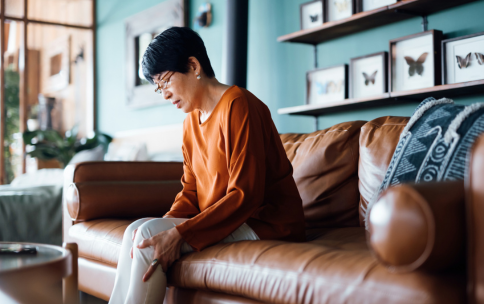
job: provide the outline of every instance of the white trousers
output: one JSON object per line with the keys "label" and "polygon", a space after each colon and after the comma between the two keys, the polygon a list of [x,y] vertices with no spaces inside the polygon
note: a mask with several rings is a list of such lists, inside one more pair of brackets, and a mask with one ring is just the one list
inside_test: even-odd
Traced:
{"label": "white trousers", "polygon": [[[163,302],[166,290],[166,276],[160,264],[147,282],[142,282],[142,278],[148,269],[154,259],[154,250],[151,246],[143,249],[133,248],[133,260],[130,256],[130,251],[134,244],[139,244],[143,239],[147,239],[163,231],[168,230],[181,223],[187,220],[178,218],[143,218],[132,223],[125,231],[118,263],[116,277],[113,291],[110,299],[109,304],[139,304],[143,303],[148,304],[162,304]],[[235,242],[245,240],[259,240],[255,232],[245,223],[220,243]],[[192,252],[193,248],[188,243],[184,242],[181,247],[181,254]],[[138,229],[134,241],[132,240],[133,232]]]}

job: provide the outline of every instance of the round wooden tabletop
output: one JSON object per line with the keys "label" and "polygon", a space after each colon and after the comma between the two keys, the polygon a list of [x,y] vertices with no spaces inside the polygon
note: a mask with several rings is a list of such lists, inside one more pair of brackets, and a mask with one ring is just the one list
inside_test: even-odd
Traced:
{"label": "round wooden tabletop", "polygon": [[20,243],[0,242],[0,244],[19,244],[37,246],[37,254],[0,254],[0,290],[12,298],[22,303],[45,303],[49,302],[54,303],[62,300],[55,290],[59,285],[63,278],[69,276],[72,272],[72,256],[70,251],[58,246],[42,244],[28,243]]}

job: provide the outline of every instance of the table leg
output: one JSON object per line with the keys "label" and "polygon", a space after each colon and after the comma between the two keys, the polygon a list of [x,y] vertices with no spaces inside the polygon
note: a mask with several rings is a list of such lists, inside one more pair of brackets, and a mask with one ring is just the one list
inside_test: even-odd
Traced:
{"label": "table leg", "polygon": [[76,243],[63,243],[63,247],[70,250],[72,258],[72,271],[71,275],[63,279],[63,304],[79,304],[78,280],[78,247]]}

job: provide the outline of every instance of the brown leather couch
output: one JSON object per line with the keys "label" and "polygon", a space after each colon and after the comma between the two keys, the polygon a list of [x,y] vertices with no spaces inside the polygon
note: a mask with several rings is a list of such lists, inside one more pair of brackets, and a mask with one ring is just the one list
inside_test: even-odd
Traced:
{"label": "brown leather couch", "polygon": [[[484,264],[479,259],[484,253],[484,225],[478,219],[484,212],[484,163],[484,137],[479,138],[470,159],[470,172],[466,185],[466,195],[454,195],[454,205],[469,213],[465,220],[455,221],[465,236],[450,239],[467,239],[468,248],[467,255],[454,255],[446,260],[446,267],[435,270],[407,268],[403,271],[388,266],[376,252],[384,252],[384,257],[392,261],[392,251],[387,248],[399,244],[398,235],[405,236],[405,227],[394,237],[383,243],[373,239],[370,248],[363,218],[369,201],[380,185],[401,133],[409,118],[404,117],[382,117],[369,122],[357,121],[338,124],[328,129],[306,134],[282,134],[281,138],[294,169],[294,177],[303,200],[307,230],[307,243],[291,243],[279,241],[247,241],[212,246],[200,252],[185,255],[172,266],[167,274],[169,285],[165,303],[464,303],[469,302],[484,303]],[[182,163],[153,162],[85,162],[66,168],[63,233],[64,241],[77,243],[79,247],[79,289],[102,299],[108,300],[113,287],[117,262],[124,231],[129,224],[139,217],[160,217],[168,211],[176,194],[181,188]],[[438,197],[431,194],[436,189],[441,194],[454,188],[434,186],[427,191],[424,183],[418,190],[428,193],[424,198],[438,208]],[[446,244],[445,234],[439,233],[437,244]],[[435,222],[445,222],[445,216],[437,213]],[[411,245],[404,253],[414,251]],[[465,246],[463,241],[454,246]]]}

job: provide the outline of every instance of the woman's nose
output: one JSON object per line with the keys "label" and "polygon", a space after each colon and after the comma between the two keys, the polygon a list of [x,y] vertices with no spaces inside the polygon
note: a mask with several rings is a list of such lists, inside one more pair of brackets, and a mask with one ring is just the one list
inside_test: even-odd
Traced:
{"label": "woman's nose", "polygon": [[170,98],[172,95],[172,93],[167,90],[165,90],[164,89],[163,94],[164,99],[170,99]]}

